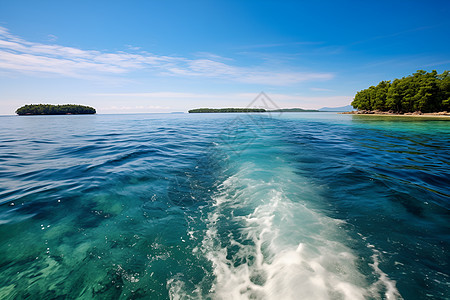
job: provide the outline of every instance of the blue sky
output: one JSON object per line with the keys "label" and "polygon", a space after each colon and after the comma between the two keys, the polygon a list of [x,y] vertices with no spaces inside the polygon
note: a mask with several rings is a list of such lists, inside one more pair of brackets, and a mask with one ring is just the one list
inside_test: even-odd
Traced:
{"label": "blue sky", "polygon": [[99,113],[118,113],[183,111],[198,107],[246,107],[262,90],[280,107],[319,108],[325,106],[341,106],[349,104],[357,91],[379,82],[409,75],[419,69],[443,71],[450,69],[450,1],[187,1],[42,1],[0,0],[0,114],[12,114],[21,105],[33,103],[76,103],[94,106]]}

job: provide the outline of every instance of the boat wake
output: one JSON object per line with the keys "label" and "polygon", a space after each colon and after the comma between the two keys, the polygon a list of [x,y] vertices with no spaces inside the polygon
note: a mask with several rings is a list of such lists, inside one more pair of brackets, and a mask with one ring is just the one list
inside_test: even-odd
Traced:
{"label": "boat wake", "polygon": [[312,187],[308,179],[300,177],[279,158],[277,162],[272,160],[270,169],[257,165],[255,161],[240,162],[236,172],[221,184],[206,219],[207,228],[202,243],[193,250],[202,254],[211,264],[214,277],[208,291],[202,290],[203,285],[199,285],[193,290],[187,292],[185,283],[175,277],[168,281],[169,292],[172,299],[194,299],[203,298],[226,299],[402,299],[395,287],[395,281],[390,280],[378,267],[379,254],[376,249],[372,250],[373,255],[364,259],[372,261],[365,266],[371,270],[371,274],[362,274],[362,260],[346,245],[350,238],[343,228],[345,222],[328,217],[320,212],[318,205],[317,187]]}

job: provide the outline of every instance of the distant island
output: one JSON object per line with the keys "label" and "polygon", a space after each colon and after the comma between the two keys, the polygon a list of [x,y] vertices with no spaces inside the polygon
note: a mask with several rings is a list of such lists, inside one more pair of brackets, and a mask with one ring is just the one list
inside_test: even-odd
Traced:
{"label": "distant island", "polygon": [[355,109],[350,105],[345,105],[347,106],[333,107],[323,107],[318,110],[321,112],[345,112],[352,111]]}
{"label": "distant island", "polygon": [[417,72],[401,79],[395,79],[391,84],[391,81],[382,81],[376,86],[372,86],[366,89],[357,92],[351,104],[354,108],[359,109],[357,113],[366,113],[370,114],[382,112],[387,112],[393,114],[405,114],[414,113],[418,114],[427,113],[447,112],[450,111],[450,72],[445,70],[442,74],[438,74],[435,70],[429,73],[419,69]]}
{"label": "distant island", "polygon": [[97,112],[94,108],[87,106],[71,104],[58,105],[44,104],[32,104],[30,105],[25,105],[21,107],[16,110],[16,114],[21,115],[56,115],[77,114],[94,114]]}
{"label": "distant island", "polygon": [[257,113],[266,112],[266,110],[261,108],[221,108],[217,109],[211,108],[197,108],[199,109],[194,109],[187,111],[190,113],[242,113],[253,112]]}
{"label": "distant island", "polygon": [[221,108],[217,109],[213,108],[200,108],[198,109],[194,109],[187,111],[190,113],[243,113],[252,112],[256,113],[271,112],[319,112],[319,110],[310,110],[298,108],[287,108],[272,110],[268,110],[261,108]]}

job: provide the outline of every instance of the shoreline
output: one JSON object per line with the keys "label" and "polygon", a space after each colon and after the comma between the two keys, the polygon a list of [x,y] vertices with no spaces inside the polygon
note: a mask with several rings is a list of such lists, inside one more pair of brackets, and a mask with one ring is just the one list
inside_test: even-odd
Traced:
{"label": "shoreline", "polygon": [[391,112],[373,111],[353,111],[349,112],[342,112],[338,114],[342,114],[358,115],[363,116],[378,116],[399,117],[416,117],[438,118],[449,119],[450,121],[450,113],[445,111],[444,112],[428,113],[420,113],[416,112],[412,113],[395,113]]}

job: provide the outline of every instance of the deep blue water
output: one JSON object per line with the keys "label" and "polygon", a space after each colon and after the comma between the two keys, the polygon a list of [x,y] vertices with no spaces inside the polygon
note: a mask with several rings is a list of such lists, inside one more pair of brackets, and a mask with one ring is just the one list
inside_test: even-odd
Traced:
{"label": "deep blue water", "polygon": [[449,266],[450,150],[450,124],[449,120],[343,115],[328,113],[286,113],[277,115],[215,114],[168,114],[0,117],[0,299],[368,299],[450,299]]}

